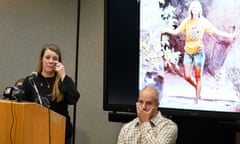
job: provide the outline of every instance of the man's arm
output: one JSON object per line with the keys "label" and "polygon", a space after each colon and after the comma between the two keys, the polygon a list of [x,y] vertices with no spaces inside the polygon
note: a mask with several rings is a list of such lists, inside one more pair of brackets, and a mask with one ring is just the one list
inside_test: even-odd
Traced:
{"label": "man's arm", "polygon": [[[175,144],[177,139],[178,130],[176,124],[171,122],[170,123],[166,123],[165,126],[160,129],[157,127],[152,128],[150,122],[144,122],[146,123],[142,123],[141,128],[142,137],[142,142],[145,144],[145,143],[150,144]],[[158,130],[153,130],[154,128],[158,128]]]}
{"label": "man's arm", "polygon": [[124,126],[123,126],[120,131],[119,135],[118,136],[117,144],[124,144],[124,138],[125,130]]}

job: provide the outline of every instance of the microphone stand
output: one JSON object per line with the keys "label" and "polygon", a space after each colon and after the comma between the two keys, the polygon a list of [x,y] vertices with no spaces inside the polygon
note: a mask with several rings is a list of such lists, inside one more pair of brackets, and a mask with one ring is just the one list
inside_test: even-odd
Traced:
{"label": "microphone stand", "polygon": [[42,103],[42,100],[36,85],[34,79],[33,81],[33,77],[31,78],[30,78],[32,85],[37,95],[39,102],[40,105],[44,105]]}

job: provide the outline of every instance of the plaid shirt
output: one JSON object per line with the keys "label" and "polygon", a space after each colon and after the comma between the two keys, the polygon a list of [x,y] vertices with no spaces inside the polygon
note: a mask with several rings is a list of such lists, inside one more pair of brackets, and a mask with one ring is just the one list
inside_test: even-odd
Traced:
{"label": "plaid shirt", "polygon": [[139,119],[137,118],[128,123],[123,126],[118,137],[118,141],[117,144],[175,144],[176,142],[178,130],[177,125],[172,121],[162,116],[160,112],[157,115],[148,122],[140,123]]}

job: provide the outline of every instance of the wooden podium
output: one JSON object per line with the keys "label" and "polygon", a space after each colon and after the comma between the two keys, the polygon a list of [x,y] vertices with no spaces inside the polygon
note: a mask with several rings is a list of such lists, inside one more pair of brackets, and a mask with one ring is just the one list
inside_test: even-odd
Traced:
{"label": "wooden podium", "polygon": [[0,100],[0,144],[65,144],[65,121],[66,121],[65,117],[40,105],[35,103],[19,102],[12,101],[6,100]]}

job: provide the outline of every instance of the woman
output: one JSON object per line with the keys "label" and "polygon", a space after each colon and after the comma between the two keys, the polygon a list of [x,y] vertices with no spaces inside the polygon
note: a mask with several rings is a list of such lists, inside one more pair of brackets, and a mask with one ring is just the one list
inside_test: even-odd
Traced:
{"label": "woman", "polygon": [[[201,85],[201,81],[204,63],[205,59],[204,48],[203,39],[204,33],[213,34],[213,33],[222,36],[229,38],[234,38],[234,34],[229,34],[225,32],[219,30],[209,21],[205,18],[203,17],[202,12],[202,7],[200,2],[198,1],[192,1],[191,3],[188,11],[189,17],[185,18],[181,24],[177,29],[173,30],[167,30],[166,32],[171,34],[175,34],[182,33],[186,34],[185,44],[184,51],[185,49],[183,64],[184,62],[184,76],[185,80],[189,82],[191,85],[195,87],[196,91],[196,96],[195,101],[197,104],[199,97],[200,99]],[[192,71],[192,67],[194,70],[195,80],[192,79],[191,75]]]}
{"label": "woman", "polygon": [[23,100],[27,101],[36,102],[43,105],[60,114],[66,117],[66,125],[65,142],[66,144],[71,143],[72,127],[68,110],[68,106],[76,103],[79,99],[80,95],[76,88],[72,79],[66,74],[64,66],[62,62],[61,52],[58,46],[53,44],[44,45],[40,55],[36,69],[37,74],[26,77],[23,84],[23,88],[25,93]]}

